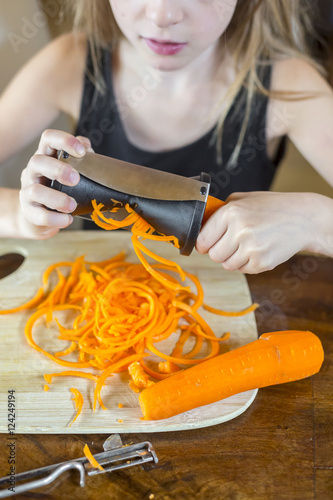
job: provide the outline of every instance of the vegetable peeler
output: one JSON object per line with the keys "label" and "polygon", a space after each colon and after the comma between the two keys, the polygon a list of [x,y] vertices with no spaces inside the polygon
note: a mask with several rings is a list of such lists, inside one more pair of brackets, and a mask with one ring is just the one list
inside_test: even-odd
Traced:
{"label": "vegetable peeler", "polygon": [[125,206],[127,204],[144,219],[158,232],[168,236],[175,236],[179,242],[179,250],[182,255],[188,255],[192,252],[202,225],[207,221],[211,214],[225,203],[209,195],[210,181],[210,175],[206,173],[201,173],[200,178],[189,178],[138,165],[90,152],[81,158],[72,157],[66,151],[59,151],[58,159],[70,165],[80,173],[80,182],[75,186],[66,186],[56,181],[52,181],[51,187],[67,194],[75,199],[78,206],[72,214],[89,219],[93,209],[91,203],[93,199],[104,205],[103,211],[110,210],[118,204]]}
{"label": "vegetable peeler", "polygon": [[95,459],[105,470],[101,470],[92,466],[86,457],[78,458],[78,459],[43,467],[15,475],[15,486],[9,489],[11,475],[0,479],[0,487],[7,486],[4,488],[0,489],[0,498],[5,498],[26,492],[49,484],[67,470],[74,469],[78,470],[80,474],[80,486],[84,488],[86,474],[89,476],[113,471],[137,465],[142,465],[149,462],[158,463],[158,458],[151,443],[147,441],[135,444],[123,445],[122,441],[118,433],[108,437],[103,444],[104,452],[93,455]]}

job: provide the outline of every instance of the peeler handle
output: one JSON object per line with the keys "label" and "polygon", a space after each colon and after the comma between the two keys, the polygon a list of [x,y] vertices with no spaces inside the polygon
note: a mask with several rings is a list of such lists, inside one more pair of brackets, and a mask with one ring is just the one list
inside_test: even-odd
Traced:
{"label": "peeler handle", "polygon": [[[48,475],[46,476],[32,481],[17,485],[11,489],[8,488],[0,490],[0,498],[5,498],[27,492],[35,489],[49,484],[59,477],[62,473],[67,471],[71,469],[75,469],[79,471],[80,475],[80,486],[83,487],[85,486],[85,468],[81,463],[73,461],[61,464]],[[20,475],[15,478],[17,479]]]}

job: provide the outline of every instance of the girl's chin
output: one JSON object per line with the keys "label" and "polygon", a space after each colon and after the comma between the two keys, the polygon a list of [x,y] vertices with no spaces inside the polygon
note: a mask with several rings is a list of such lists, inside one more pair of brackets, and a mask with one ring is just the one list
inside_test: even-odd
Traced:
{"label": "girl's chin", "polygon": [[185,65],[183,64],[178,63],[178,64],[173,63],[154,62],[150,61],[149,64],[151,67],[162,72],[171,72],[179,70],[185,67]]}
{"label": "girl's chin", "polygon": [[170,56],[158,56],[154,55],[152,56],[146,57],[147,63],[156,70],[168,72],[176,71],[186,67],[190,63],[191,62],[182,57]]}

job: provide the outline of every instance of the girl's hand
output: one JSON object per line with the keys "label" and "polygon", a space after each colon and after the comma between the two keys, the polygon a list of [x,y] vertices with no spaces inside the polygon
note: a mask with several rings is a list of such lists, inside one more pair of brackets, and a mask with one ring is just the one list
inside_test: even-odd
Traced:
{"label": "girl's hand", "polygon": [[[92,151],[89,139],[84,137],[75,137],[68,133],[56,130],[46,130],[42,135],[37,151],[23,171],[21,177],[20,204],[19,224],[22,235],[28,238],[45,239],[54,235],[62,228],[69,226],[73,220],[71,213],[76,207],[76,201],[68,195],[47,187],[51,180],[56,180],[61,183],[70,186],[78,184],[80,177],[78,172],[69,165],[57,160],[56,155],[58,150],[63,150],[75,157],[83,157],[87,150]],[[47,209],[57,210],[52,211]]]}
{"label": "girl's hand", "polygon": [[212,260],[221,264],[226,270],[238,270],[245,273],[258,273],[272,269],[298,252],[304,250],[312,250],[318,234],[318,222],[320,195],[309,193],[250,192],[252,193],[234,193],[226,200],[227,204],[213,214],[202,229],[197,240],[196,248],[199,253],[208,253]]}

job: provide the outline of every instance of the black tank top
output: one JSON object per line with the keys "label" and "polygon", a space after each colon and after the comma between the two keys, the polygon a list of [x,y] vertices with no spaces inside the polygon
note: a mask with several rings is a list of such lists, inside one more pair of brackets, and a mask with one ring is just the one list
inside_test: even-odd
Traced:
{"label": "black tank top", "polygon": [[[143,150],[130,143],[126,135],[122,121],[127,110],[118,103],[114,94],[112,81],[111,54],[110,50],[102,49],[101,72],[106,84],[105,94],[99,92],[89,76],[93,71],[91,54],[89,50],[87,56],[87,69],[85,73],[84,86],[79,120],[75,134],[88,137],[91,141],[93,149],[97,153],[152,168],[190,177],[197,176],[204,171],[211,175],[210,195],[224,200],[234,191],[264,191],[269,189],[279,163],[283,156],[285,141],[281,141],[276,157],[273,161],[267,156],[266,141],[266,121],[268,97],[255,93],[249,122],[236,166],[227,169],[226,166],[237,142],[245,114],[244,94],[245,88],[241,89],[225,120],[222,139],[222,165],[218,164],[216,142],[212,138],[215,127],[193,143],[176,149],[164,152],[152,152]],[[270,88],[271,66],[267,65],[260,68],[260,78],[265,88]],[[136,88],[138,101],[144,95],[144,86]],[[87,223],[85,227],[96,228],[95,224]]]}

